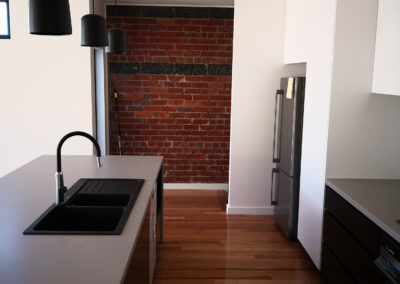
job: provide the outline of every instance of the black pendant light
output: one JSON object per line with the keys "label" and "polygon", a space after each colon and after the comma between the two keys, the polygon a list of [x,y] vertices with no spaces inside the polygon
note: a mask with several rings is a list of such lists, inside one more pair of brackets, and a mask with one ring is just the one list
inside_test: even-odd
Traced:
{"label": "black pendant light", "polygon": [[124,31],[120,29],[111,29],[109,30],[108,31],[108,35],[109,45],[110,46],[106,47],[106,52],[116,54],[126,54],[127,52],[126,36]]}
{"label": "black pendant light", "polygon": [[72,29],[71,22],[69,0],[29,0],[29,27],[30,34],[43,35],[68,35],[72,34]]}
{"label": "black pendant light", "polygon": [[85,15],[81,18],[81,46],[99,47],[103,47],[108,45],[108,40],[106,22],[103,16],[94,14],[94,0],[92,1],[93,7],[93,14],[89,14]]}
{"label": "black pendant light", "polygon": [[[120,29],[113,28],[108,30],[108,35],[109,45],[106,49],[106,52],[116,54],[126,54],[127,50],[126,35],[124,31]],[[116,16],[116,0],[115,0],[114,7],[114,16]]]}

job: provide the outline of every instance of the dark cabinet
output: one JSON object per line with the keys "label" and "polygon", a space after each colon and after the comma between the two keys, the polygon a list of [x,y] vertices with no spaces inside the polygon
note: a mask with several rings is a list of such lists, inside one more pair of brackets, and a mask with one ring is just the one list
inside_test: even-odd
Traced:
{"label": "dark cabinet", "polygon": [[149,236],[151,212],[151,203],[150,200],[145,211],[145,215],[140,231],[135,248],[132,256],[131,263],[126,275],[125,280],[126,284],[132,283],[143,284],[149,284],[151,280],[150,277],[150,236]]}
{"label": "dark cabinet", "polygon": [[335,192],[327,186],[325,201],[325,210],[339,222],[341,226],[353,236],[368,252],[374,258],[378,257],[380,244],[380,228],[378,227],[371,221],[355,208]]}
{"label": "dark cabinet", "polygon": [[330,281],[328,282],[330,283],[353,284],[354,282],[349,273],[345,270],[343,266],[333,254],[329,248],[323,243],[322,252],[322,262],[321,269],[326,279]]}
{"label": "dark cabinet", "polygon": [[162,242],[163,238],[163,186],[162,167],[161,167],[157,181],[154,185],[150,198],[148,202],[135,247],[132,256],[128,270],[126,274],[124,283],[128,284],[132,283],[143,284],[151,284],[153,280],[156,265],[157,251],[157,241]]}
{"label": "dark cabinet", "polygon": [[360,246],[358,242],[328,213],[324,217],[324,242],[328,248],[332,251],[353,277],[359,283],[369,283],[373,284],[376,283],[373,278],[373,270],[374,268],[373,259],[364,248]]}
{"label": "dark cabinet", "polygon": [[323,235],[323,245],[321,270],[328,283],[387,283],[381,273],[374,264],[374,260],[379,256],[381,229],[335,192],[327,186],[326,188],[324,218]]}

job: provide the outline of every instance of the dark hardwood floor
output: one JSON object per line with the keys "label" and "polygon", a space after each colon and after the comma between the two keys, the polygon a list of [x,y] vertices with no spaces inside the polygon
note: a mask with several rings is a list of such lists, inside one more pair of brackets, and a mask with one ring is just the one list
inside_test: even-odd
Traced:
{"label": "dark hardwood floor", "polygon": [[157,254],[157,262],[154,280],[155,284],[208,283],[256,284],[269,283],[323,283],[322,278],[301,246],[298,242],[288,242],[275,225],[272,216],[229,216],[225,215],[226,199],[224,191],[165,190],[164,197],[165,222],[164,227],[164,243],[160,244]]}

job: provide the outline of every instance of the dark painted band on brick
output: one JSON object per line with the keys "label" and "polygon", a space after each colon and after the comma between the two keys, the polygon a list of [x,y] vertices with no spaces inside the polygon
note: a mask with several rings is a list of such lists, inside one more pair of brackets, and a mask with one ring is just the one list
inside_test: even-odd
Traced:
{"label": "dark painted band on brick", "polygon": [[208,66],[208,75],[217,75],[222,76],[231,75],[232,73],[232,65],[228,64],[211,64],[209,65]]}
{"label": "dark painted band on brick", "polygon": [[226,64],[182,64],[160,63],[147,63],[115,62],[111,62],[108,64],[109,68],[109,72],[115,74],[163,74],[170,75],[174,74],[179,75],[208,75],[227,76],[231,76],[232,72],[232,65]]}
{"label": "dark painted band on brick", "polygon": [[130,74],[136,74],[140,73],[140,65],[139,63],[121,62],[111,62],[108,64],[109,68],[109,72],[111,73]]}
{"label": "dark painted band on brick", "polygon": [[207,75],[207,66],[204,64],[175,64],[175,73],[181,75]]}
{"label": "dark painted band on brick", "polygon": [[143,74],[174,74],[174,67],[172,64],[166,63],[140,63],[140,73]]}
{"label": "dark painted band on brick", "polygon": [[207,19],[233,19],[234,13],[234,8],[214,8],[192,7],[168,7],[146,6],[138,6],[120,5],[115,7],[112,5],[107,5],[107,16],[110,17],[116,16],[123,17],[141,17],[164,18],[184,18]]}

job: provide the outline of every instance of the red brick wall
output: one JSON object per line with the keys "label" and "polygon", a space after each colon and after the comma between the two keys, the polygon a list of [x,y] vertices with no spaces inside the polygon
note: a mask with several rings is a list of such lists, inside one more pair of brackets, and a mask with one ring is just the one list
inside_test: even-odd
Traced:
{"label": "red brick wall", "polygon": [[161,17],[126,16],[108,17],[109,27],[122,28],[127,34],[128,50],[127,55],[109,55],[110,89],[110,110],[111,154],[118,154],[115,106],[112,95],[114,90],[118,89],[123,155],[164,155],[164,182],[179,182],[226,183],[228,178],[230,127],[231,81],[233,19],[188,18],[168,17]]}

